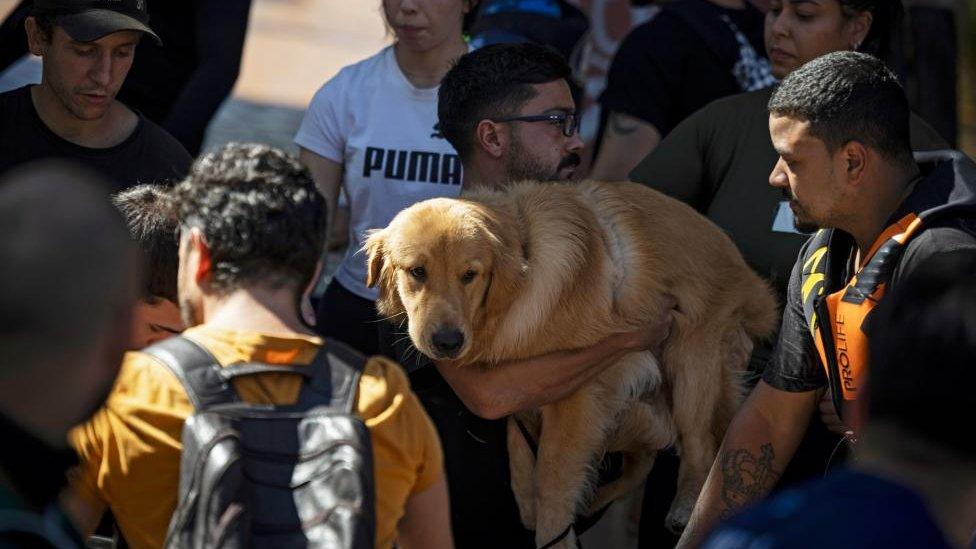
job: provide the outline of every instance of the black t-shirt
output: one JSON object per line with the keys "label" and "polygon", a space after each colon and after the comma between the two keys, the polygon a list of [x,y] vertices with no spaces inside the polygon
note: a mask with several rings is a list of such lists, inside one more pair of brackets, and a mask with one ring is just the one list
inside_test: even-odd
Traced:
{"label": "black t-shirt", "polygon": [[411,388],[421,402],[437,429],[443,449],[445,470],[450,492],[451,522],[456,547],[526,549],[535,547],[534,535],[522,526],[516,501],[512,490],[507,445],[507,419],[490,420],[481,418],[469,411],[439,372],[431,360],[412,347],[408,338],[402,337],[405,327],[396,329],[388,322],[379,323],[379,352],[403,364],[410,378]]}
{"label": "black t-shirt", "polygon": [[[251,0],[157,0],[149,3],[150,26],[164,42],[163,47],[148,38],[140,41],[131,69],[118,95],[119,100],[162,126],[195,155],[200,150],[208,123],[236,83],[247,28]],[[22,0],[0,25],[0,72],[28,52],[24,23],[33,5],[32,0]]]}
{"label": "black t-shirt", "polygon": [[606,111],[624,113],[641,119],[651,124],[664,136],[686,117],[712,101],[721,97],[762,88],[774,83],[765,54],[763,38],[763,15],[748,3],[746,9],[731,9],[720,7],[706,0],[679,0],[666,6],[652,20],[635,28],[624,40],[615,56],[608,75],[607,86],[599,101]]}
{"label": "black t-shirt", "polygon": [[[801,251],[791,276],[779,338],[771,360],[763,375],[763,381],[777,389],[790,392],[805,392],[825,388],[828,382],[826,372],[817,353],[813,337],[804,316],[802,298],[802,264],[809,241]],[[921,265],[937,254],[976,254],[976,212],[971,211],[964,215],[946,214],[909,241],[891,276],[890,287],[894,287]],[[913,192],[892,217],[892,223],[912,211],[923,211],[934,206],[933,202],[945,204],[953,184],[954,171],[947,161],[941,165],[922,167],[931,170],[926,178],[919,180]],[[827,293],[834,292],[848,282],[853,274],[851,265],[855,247],[852,237],[836,230],[831,242],[832,270],[838,274],[836,280],[828,281]],[[955,197],[959,191],[953,191]],[[970,185],[976,186],[975,180]]]}
{"label": "black t-shirt", "polygon": [[0,94],[0,174],[25,162],[53,157],[71,159],[102,173],[109,179],[111,192],[116,192],[140,183],[171,183],[184,177],[188,172],[192,159],[182,145],[158,126],[141,115],[135,129],[130,136],[117,146],[101,149],[83,147],[61,138],[47,127],[36,112],[31,97],[31,85]]}

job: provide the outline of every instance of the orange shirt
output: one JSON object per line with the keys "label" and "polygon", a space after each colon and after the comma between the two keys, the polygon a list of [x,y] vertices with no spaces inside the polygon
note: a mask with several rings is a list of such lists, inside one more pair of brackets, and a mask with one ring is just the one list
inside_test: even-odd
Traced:
{"label": "orange shirt", "polygon": [[[87,503],[98,509],[109,505],[128,543],[135,548],[162,546],[171,516],[177,504],[182,428],[184,420],[194,411],[180,382],[166,367],[144,353],[127,353],[115,386],[105,406],[86,423],[72,431],[70,437],[83,462],[72,476],[72,486]],[[425,490],[443,477],[443,459],[436,430],[414,394],[401,367],[383,357],[371,357],[361,377],[356,407],[372,437],[376,499],[376,543],[379,548],[391,547],[408,497]],[[204,327],[188,329],[184,335],[207,348],[222,365],[245,361],[273,364],[309,364],[322,344],[320,338],[299,336],[281,337]],[[233,381],[241,399],[251,403],[289,404],[297,400],[302,377],[288,374],[263,374]]]}

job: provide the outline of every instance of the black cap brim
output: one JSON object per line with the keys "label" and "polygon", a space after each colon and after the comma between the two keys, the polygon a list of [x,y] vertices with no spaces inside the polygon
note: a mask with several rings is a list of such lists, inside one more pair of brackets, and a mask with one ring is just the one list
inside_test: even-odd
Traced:
{"label": "black cap brim", "polygon": [[123,31],[138,31],[150,36],[158,45],[162,45],[161,39],[145,24],[134,18],[118,12],[109,10],[94,9],[75,14],[64,15],[57,18],[57,22],[73,40],[80,42],[92,42],[113,33]]}

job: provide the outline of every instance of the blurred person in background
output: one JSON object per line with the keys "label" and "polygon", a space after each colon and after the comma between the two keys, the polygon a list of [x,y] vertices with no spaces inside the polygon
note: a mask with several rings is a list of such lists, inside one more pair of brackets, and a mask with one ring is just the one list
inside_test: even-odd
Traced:
{"label": "blurred person in background", "polygon": [[[149,19],[162,44],[156,41],[141,41],[136,50],[135,61],[118,95],[119,100],[161,126],[181,143],[193,157],[200,153],[208,124],[233,88],[238,77],[248,23],[251,0],[155,0],[148,4]],[[0,73],[28,52],[24,24],[36,0],[21,0],[0,26]]]}
{"label": "blurred person in background", "polygon": [[0,547],[82,547],[81,540],[56,505],[56,498],[66,482],[65,472],[78,460],[67,444],[68,429],[86,420],[104,401],[115,380],[122,355],[129,342],[130,318],[137,285],[137,258],[121,218],[106,198],[106,183],[77,165],[53,163],[28,165],[5,176],[0,183],[0,311],[0,432],[4,441],[0,456]]}
{"label": "blurred person in background", "polygon": [[41,57],[42,79],[40,84],[25,86],[0,95],[0,173],[25,162],[48,157],[61,157],[73,159],[104,174],[112,184],[109,191],[118,191],[138,183],[165,183],[185,176],[192,159],[182,145],[156,124],[115,98],[130,69],[138,43],[144,38],[159,41],[149,26],[145,0],[79,0],[69,3],[59,0],[36,0],[25,23],[30,52]]}
{"label": "blurred person in background", "polygon": [[666,4],[649,22],[633,29],[616,52],[600,102],[607,119],[591,174],[592,178],[604,181],[625,180],[630,170],[682,120],[713,100],[732,94],[764,88],[775,82],[763,46],[763,14],[747,0],[677,0]]}
{"label": "blurred person in background", "polygon": [[810,484],[784,492],[721,525],[704,545],[706,549],[744,549],[758,546],[775,549],[841,546],[853,549],[871,548],[942,549],[971,547],[976,526],[976,443],[968,424],[952,420],[973,417],[974,403],[971,392],[976,382],[976,283],[976,249],[967,253],[936,256],[921,265],[905,285],[892,291],[868,322],[871,371],[864,393],[858,400],[859,423],[855,457],[849,467]]}
{"label": "blurred person in background", "polygon": [[367,355],[376,353],[379,337],[375,304],[377,290],[366,287],[366,257],[361,250],[365,233],[371,229],[385,227],[401,209],[428,198],[458,196],[462,180],[462,165],[455,151],[441,134],[437,121],[437,98],[440,81],[457,59],[469,51],[462,32],[476,15],[477,0],[382,0],[384,19],[395,37],[395,43],[367,59],[344,68],[315,94],[295,139],[302,158],[326,199],[330,222],[335,216],[340,190],[344,190],[350,206],[349,245],[343,259],[317,307],[317,327],[323,335],[343,341]]}

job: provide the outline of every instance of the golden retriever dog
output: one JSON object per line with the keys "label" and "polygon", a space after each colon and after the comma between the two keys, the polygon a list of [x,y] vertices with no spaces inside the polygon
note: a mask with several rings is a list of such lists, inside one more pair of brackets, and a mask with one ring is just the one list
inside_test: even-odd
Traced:
{"label": "golden retriever dog", "polygon": [[[535,455],[511,418],[508,439],[513,488],[525,526],[535,530],[539,547],[562,535],[579,515],[594,511],[637,486],[646,477],[657,451],[675,442],[681,457],[678,492],[667,519],[670,527],[680,529],[686,524],[725,431],[741,399],[740,375],[755,340],[769,336],[776,325],[776,301],[766,283],[747,266],[729,237],[689,206],[643,186],[630,183],[547,184],[526,182],[501,191],[477,190],[457,199],[432,199],[403,210],[386,228],[372,232],[367,241],[369,285],[381,288],[378,309],[384,316],[407,316],[410,337],[416,348],[433,359],[450,361],[450,367],[491,367],[499,362],[592,345],[611,334],[632,330],[660,316],[673,295],[678,303],[672,330],[658,359],[649,352],[629,353],[565,399],[517,415],[537,442]],[[596,490],[594,467],[608,451],[623,452],[624,470],[621,478]],[[557,546],[576,547],[572,531]]]}

